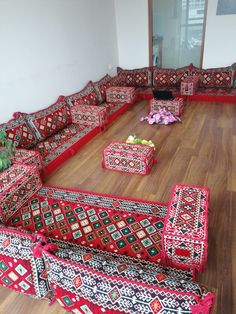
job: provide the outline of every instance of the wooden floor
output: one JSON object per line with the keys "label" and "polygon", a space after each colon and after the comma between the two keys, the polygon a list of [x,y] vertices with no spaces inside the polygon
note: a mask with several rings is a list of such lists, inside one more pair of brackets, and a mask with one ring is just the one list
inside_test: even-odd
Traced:
{"label": "wooden floor", "polygon": [[[169,126],[150,125],[138,121],[147,111],[147,102],[143,101],[138,103],[130,110],[113,123],[106,132],[98,135],[75,155],[66,161],[61,168],[56,171],[45,180],[49,184],[130,197],[134,197],[164,202],[169,202],[172,186],[177,183],[201,185],[209,186],[211,190],[211,195],[209,221],[209,254],[207,271],[198,277],[198,282],[202,283],[217,292],[216,314],[231,314],[236,313],[236,218],[236,210],[235,206],[236,200],[236,105],[215,103],[193,102],[187,104],[182,124],[176,124]],[[101,168],[101,151],[112,140],[125,140],[129,134],[135,134],[143,138],[152,140],[156,145],[156,156],[159,162],[153,166],[149,176],[141,176],[114,172]],[[0,286],[0,314],[59,313],[66,313],[56,304],[48,308],[47,301],[39,301],[17,294]]]}

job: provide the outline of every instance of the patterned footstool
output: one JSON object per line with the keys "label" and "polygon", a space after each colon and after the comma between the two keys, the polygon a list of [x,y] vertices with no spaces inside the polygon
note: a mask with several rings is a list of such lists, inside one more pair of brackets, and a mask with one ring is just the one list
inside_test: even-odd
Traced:
{"label": "patterned footstool", "polygon": [[181,84],[180,91],[181,95],[194,95],[197,89],[199,82],[199,76],[194,76],[190,75],[192,76],[187,76],[182,82],[181,80]]}
{"label": "patterned footstool", "polygon": [[110,103],[132,103],[134,99],[135,89],[134,87],[109,87],[106,91],[106,101]]}
{"label": "patterned footstool", "polygon": [[0,222],[6,223],[9,219],[29,198],[37,191],[41,188],[42,184],[37,166],[31,166],[23,164],[13,164],[12,166],[0,174]]}
{"label": "patterned footstool", "polygon": [[122,142],[111,142],[103,151],[103,164],[102,162],[103,167],[112,170],[126,172],[134,174],[147,175],[149,173],[154,161],[154,148],[146,145],[130,144]]}
{"label": "patterned footstool", "polygon": [[153,98],[150,102],[150,112],[152,111],[156,111],[162,108],[164,108],[172,113],[177,116],[181,116],[182,115],[184,110],[184,106],[183,99],[181,98],[176,98],[173,100],[157,100]]}
{"label": "patterned footstool", "polygon": [[169,204],[163,232],[163,260],[167,265],[177,267],[183,267],[195,269],[200,272],[204,270],[206,266],[208,241],[208,215],[209,193],[209,189],[206,187],[188,186],[182,185],[176,185],[172,193],[171,200]]}
{"label": "patterned footstool", "polygon": [[73,123],[77,123],[83,125],[92,125],[97,126],[101,129],[100,130],[104,129],[108,121],[107,112],[106,108],[102,106],[82,105],[76,105],[71,108],[72,122]]}
{"label": "patterned footstool", "polygon": [[16,150],[13,157],[12,156],[12,161],[13,163],[17,163],[31,165],[36,165],[41,172],[42,168],[42,159],[40,154],[38,153],[40,152],[24,149],[16,149]]}

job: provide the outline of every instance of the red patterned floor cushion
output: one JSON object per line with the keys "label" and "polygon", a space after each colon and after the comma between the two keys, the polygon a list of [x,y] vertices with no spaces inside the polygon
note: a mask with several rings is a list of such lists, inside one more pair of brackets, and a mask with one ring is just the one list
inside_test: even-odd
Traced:
{"label": "red patterned floor cushion", "polygon": [[125,86],[138,87],[148,87],[152,86],[152,71],[150,68],[146,67],[146,68],[135,69],[129,70],[125,70],[121,68],[117,68],[118,75],[122,77],[124,81]]}
{"label": "red patterned floor cushion", "polygon": [[17,210],[23,206],[28,200],[37,190],[41,188],[42,184],[37,166],[31,166],[23,164],[13,164],[11,167],[0,173],[0,222],[6,223]]}
{"label": "red patterned floor cushion", "polygon": [[116,103],[133,103],[135,98],[135,88],[133,87],[129,87],[113,86],[106,89],[106,102],[115,104]]}
{"label": "red patterned floor cushion", "polygon": [[38,141],[33,131],[30,129],[25,120],[24,117],[18,117],[20,118],[10,120],[9,122],[0,125],[0,131],[2,131],[6,132],[6,135],[7,139],[11,140],[13,144],[17,147],[22,148],[30,148],[34,146]]}
{"label": "red patterned floor cushion", "polygon": [[65,97],[65,100],[67,104],[69,107],[73,107],[74,105],[79,104],[84,105],[82,104],[89,105],[96,105],[100,102],[99,101],[98,95],[95,89],[92,81],[89,81],[85,87],[80,91],[71,95]]}
{"label": "red patterned floor cushion", "polygon": [[205,309],[205,314],[210,313],[213,307],[214,295],[205,291],[206,290],[190,280],[189,275],[185,272],[172,269],[166,269],[147,262],[136,262],[129,258],[113,254],[109,254],[104,251],[93,250],[72,245],[53,241],[53,244],[57,244],[59,249],[52,254],[44,250],[43,254],[49,266],[48,277],[50,284],[55,291],[55,296],[61,305],[67,310],[77,313],[82,310],[86,310],[86,313],[150,313],[194,313],[194,310]]}
{"label": "red patterned floor cushion", "polygon": [[233,71],[232,67],[226,67],[222,68],[202,69],[198,69],[194,68],[192,71],[192,75],[196,75],[199,76],[199,86],[202,87],[213,87],[228,88],[232,86],[233,84]]}
{"label": "red patterned floor cushion", "polygon": [[60,97],[56,103],[52,105],[45,109],[38,111],[34,113],[28,114],[25,117],[29,125],[34,131],[39,141],[42,141],[51,135],[59,131],[72,122],[71,114],[69,109],[65,102],[64,97]]}
{"label": "red patterned floor cushion", "polygon": [[108,74],[103,77],[103,78],[96,82],[93,82],[95,90],[96,90],[98,97],[98,101],[100,104],[105,101],[106,95],[106,89],[111,86],[111,82],[112,78]]}
{"label": "red patterned floor cushion", "polygon": [[86,136],[90,132],[96,128],[96,126],[90,125],[91,126],[86,126],[75,124],[71,124],[44,140],[43,142],[39,142],[34,149],[39,152],[42,157],[42,162],[44,167],[48,165],[53,162],[57,158],[63,155],[66,150],[71,150],[71,156],[74,152],[72,147],[75,145]]}
{"label": "red patterned floor cushion", "polygon": [[43,187],[40,191],[33,196],[12,218],[9,222],[10,225],[23,228],[32,232],[39,232],[50,237],[86,246],[133,257],[139,259],[159,263],[161,256],[161,242],[162,232],[164,225],[164,219],[167,207],[159,203],[127,199],[83,191],[49,187]]}
{"label": "red patterned floor cushion", "polygon": [[45,263],[43,258],[35,258],[33,255],[33,249],[35,246],[35,238],[30,234],[0,225],[0,285],[31,296],[41,299],[51,297],[51,290],[47,278]]}
{"label": "red patterned floor cushion", "polygon": [[181,81],[188,76],[189,71],[188,67],[185,67],[177,69],[171,69],[156,67],[154,67],[153,72],[153,86],[156,88],[171,87],[176,86],[180,86]]}

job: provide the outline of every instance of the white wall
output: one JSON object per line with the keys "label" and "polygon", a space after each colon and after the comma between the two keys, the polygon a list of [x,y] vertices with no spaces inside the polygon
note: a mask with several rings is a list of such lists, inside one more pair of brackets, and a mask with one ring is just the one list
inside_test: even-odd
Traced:
{"label": "white wall", "polygon": [[118,61],[114,0],[19,0],[0,0],[0,107],[1,111],[0,122],[8,121],[14,111],[31,112],[45,107],[53,103],[60,94],[68,95],[81,89],[90,79],[96,80],[106,73],[112,70],[110,66],[117,67]]}
{"label": "white wall", "polygon": [[205,41],[204,55],[203,62],[203,68],[225,66],[230,65],[234,62],[236,62],[236,14],[232,15],[216,15],[217,4],[218,0],[208,0],[208,5],[206,26]]}
{"label": "white wall", "polygon": [[115,0],[116,21],[117,29],[118,50],[119,60],[119,65],[124,68],[134,68],[148,66],[149,64],[149,45],[148,38],[149,40],[148,27],[148,0]]}

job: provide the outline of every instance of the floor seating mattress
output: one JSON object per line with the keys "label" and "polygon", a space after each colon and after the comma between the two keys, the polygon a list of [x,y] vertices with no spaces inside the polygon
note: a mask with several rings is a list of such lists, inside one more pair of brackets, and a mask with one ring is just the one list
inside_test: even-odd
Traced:
{"label": "floor seating mattress", "polygon": [[159,262],[161,257],[161,250],[162,246],[161,239],[167,207],[160,203],[132,200],[98,194],[52,187],[43,187],[15,214],[9,222],[10,226],[21,227],[32,232],[39,232],[49,237],[84,245],[90,247],[133,257],[154,262]]}

